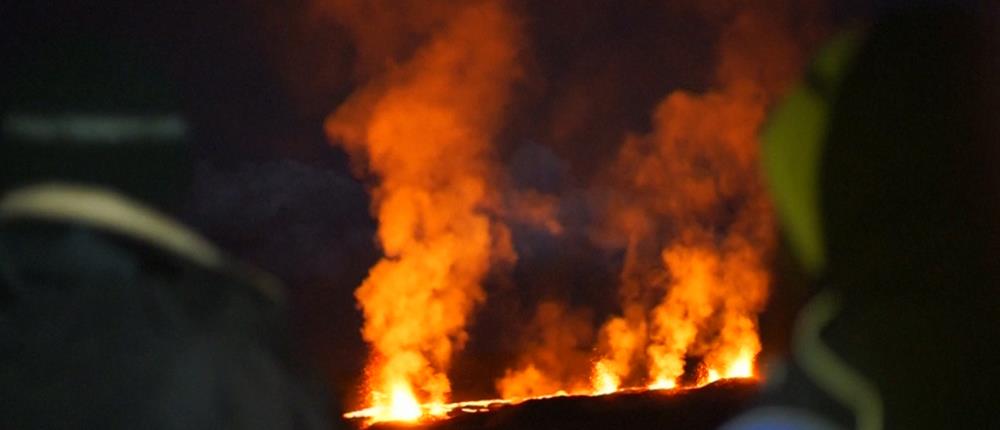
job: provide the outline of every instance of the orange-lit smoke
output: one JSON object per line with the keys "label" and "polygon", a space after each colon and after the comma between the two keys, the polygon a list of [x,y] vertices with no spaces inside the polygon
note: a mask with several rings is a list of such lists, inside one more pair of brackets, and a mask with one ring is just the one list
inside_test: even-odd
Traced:
{"label": "orange-lit smoke", "polygon": [[497,381],[496,388],[503,399],[517,399],[555,394],[559,392],[580,393],[589,391],[590,383],[590,374],[573,372],[588,367],[590,360],[590,347],[593,329],[591,319],[583,311],[574,311],[560,302],[543,302],[538,306],[533,323],[529,326],[532,332],[538,334],[521,352],[522,362],[518,368],[507,370],[504,376]]}
{"label": "orange-lit smoke", "polygon": [[[771,211],[758,177],[756,136],[770,104],[798,73],[807,38],[791,36],[802,32],[793,26],[795,4],[775,0],[747,9],[744,5],[725,1],[700,3],[695,6],[724,29],[719,44],[715,81],[711,88],[703,92],[675,91],[667,95],[654,110],[650,134],[626,136],[617,155],[596,185],[612,197],[606,203],[604,224],[594,234],[598,243],[624,244],[626,252],[619,285],[622,313],[606,321],[597,336],[596,355],[590,356],[589,372],[579,372],[576,360],[558,360],[553,357],[570,357],[568,342],[542,342],[522,350],[520,363],[497,381],[498,391],[506,398],[545,394],[557,391],[607,393],[626,387],[644,386],[659,389],[705,384],[721,378],[755,376],[755,360],[761,348],[756,318],[766,303],[769,279],[767,260],[775,241]],[[537,331],[571,330],[570,326],[555,318],[539,320]],[[582,373],[589,379],[589,387],[580,388]],[[693,375],[690,363],[698,364]]]}
{"label": "orange-lit smoke", "polygon": [[[720,59],[714,88],[704,92],[673,91],[660,103],[653,114],[653,132],[627,137],[607,178],[614,193],[602,235],[610,234],[628,239],[626,261],[621,278],[622,316],[610,319],[603,327],[595,373],[606,374],[594,384],[595,390],[606,390],[611,383],[666,388],[682,385],[707,383],[721,378],[754,376],[754,360],[761,348],[757,327],[757,316],[766,303],[769,278],[765,262],[774,245],[773,220],[758,178],[756,136],[770,102],[794,77],[801,60],[799,50],[781,17],[765,10],[750,10],[735,14],[720,42]],[[699,363],[697,375],[690,375],[690,360]]]}
{"label": "orange-lit smoke", "polygon": [[[348,151],[355,165],[371,177],[372,211],[379,221],[377,237],[385,256],[373,267],[355,295],[364,316],[363,338],[373,349],[367,368],[369,405],[379,410],[381,419],[414,419],[424,413],[417,403],[441,403],[449,399],[450,383],[446,373],[454,353],[463,347],[471,311],[486,298],[480,283],[495,262],[514,260],[507,230],[488,213],[497,209],[499,197],[491,185],[498,175],[491,141],[501,122],[510,86],[520,74],[517,64],[517,22],[499,1],[457,2],[332,2],[356,40],[362,54],[358,76],[372,75],[327,121],[329,137]],[[391,23],[408,22],[396,32]],[[409,20],[406,10],[422,17]],[[406,47],[418,40],[417,48]]]}
{"label": "orange-lit smoke", "polygon": [[[595,335],[590,314],[553,301],[539,304],[531,326],[535,335],[520,351],[520,357],[495,384],[504,399],[568,393],[604,393],[635,386],[665,388],[709,382],[722,377],[754,376],[754,360],[761,348],[756,319],[766,301],[769,278],[765,263],[774,245],[773,220],[758,177],[756,135],[770,103],[798,72],[804,43],[787,12],[808,1],[766,0],[747,11],[745,3],[718,0],[690,3],[724,29],[718,43],[718,63],[711,87],[703,91],[673,91],[654,107],[649,133],[624,136],[616,157],[607,160],[591,187],[606,190],[593,240],[626,251],[619,279],[620,314],[607,319]],[[355,49],[352,74],[357,90],[327,120],[327,132],[371,183],[372,212],[378,219],[378,240],[384,254],[355,293],[365,319],[362,334],[373,350],[367,366],[367,418],[411,420],[436,413],[449,398],[451,387],[446,372],[455,353],[463,347],[472,310],[486,299],[481,283],[494,265],[515,259],[508,228],[496,219],[535,225],[556,236],[565,229],[558,221],[559,197],[529,190],[500,189],[505,183],[493,142],[504,122],[513,84],[521,78],[522,30],[517,19],[501,0],[471,1],[320,0],[320,4],[345,28]]]}
{"label": "orange-lit smoke", "polygon": [[636,317],[631,320],[639,322],[631,326],[629,318],[615,317],[605,323],[602,332],[603,337],[600,349],[606,351],[608,355],[595,362],[592,378],[592,388],[598,393],[606,393],[613,392],[622,387],[623,380],[629,376],[637,350],[643,346],[646,334],[644,321]]}

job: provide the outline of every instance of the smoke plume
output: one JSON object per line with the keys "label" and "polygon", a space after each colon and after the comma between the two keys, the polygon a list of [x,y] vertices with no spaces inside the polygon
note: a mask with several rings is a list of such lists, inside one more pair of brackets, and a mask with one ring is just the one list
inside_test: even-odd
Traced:
{"label": "smoke plume", "polygon": [[[317,72],[344,81],[316,93],[326,96],[339,87],[350,90],[325,121],[329,140],[349,154],[356,174],[367,186],[378,227],[376,238],[383,255],[354,294],[365,319],[361,334],[371,349],[366,375],[367,403],[394,418],[411,418],[422,413],[418,404],[447,402],[454,388],[448,372],[471,336],[486,338],[468,344],[498,358],[474,378],[489,381],[503,397],[524,397],[559,392],[605,392],[628,386],[666,387],[704,383],[722,377],[755,375],[754,360],[761,348],[756,317],[766,304],[770,279],[768,261],[775,245],[772,211],[758,179],[756,135],[770,105],[795,78],[809,50],[824,33],[825,10],[812,1],[767,0],[750,4],[732,1],[644,2],[595,1],[590,4],[491,0],[465,1],[315,0],[309,3],[310,25],[333,24],[328,65]],[[292,89],[306,95],[312,78],[289,79]],[[318,53],[314,43],[290,58]],[[483,326],[511,328],[479,333]],[[484,305],[496,312],[475,312]],[[296,32],[288,40],[306,39]]]}
{"label": "smoke plume", "polygon": [[[368,372],[371,404],[383,405],[402,417],[413,413],[413,402],[445,402],[451,390],[447,372],[454,354],[465,345],[471,311],[486,298],[481,283],[494,262],[514,260],[506,229],[490,215],[500,197],[492,185],[499,175],[491,142],[502,120],[511,85],[520,74],[517,62],[518,22],[500,2],[484,1],[443,8],[453,3],[340,2],[344,21],[359,41],[361,73],[374,73],[327,121],[328,135],[346,150],[371,181],[372,209],[379,222],[377,238],[384,254],[355,293],[365,319],[362,336],[373,347]],[[379,60],[401,57],[400,50],[415,34],[426,36],[410,57],[394,65]],[[386,9],[397,13],[381,14]]]}
{"label": "smoke plume", "polygon": [[[803,58],[783,15],[789,8],[730,10],[706,2],[705,11],[726,21],[719,47],[715,83],[705,92],[673,91],[654,110],[652,133],[627,136],[606,179],[613,189],[605,222],[596,234],[606,242],[625,240],[626,252],[620,287],[623,315],[611,318],[602,329],[601,357],[595,372],[604,375],[594,386],[604,386],[617,381],[667,388],[681,384],[710,382],[721,377],[754,376],[753,363],[760,349],[756,318],[766,303],[769,280],[767,262],[774,245],[773,219],[757,174],[757,132],[765,117],[767,107],[794,76]],[[690,375],[690,361],[701,362],[694,375]]]}

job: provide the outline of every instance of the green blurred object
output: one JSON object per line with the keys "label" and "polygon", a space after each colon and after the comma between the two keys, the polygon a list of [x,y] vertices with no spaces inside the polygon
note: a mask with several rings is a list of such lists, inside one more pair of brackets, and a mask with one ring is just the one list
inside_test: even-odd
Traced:
{"label": "green blurred object", "polygon": [[[775,202],[786,244],[812,279],[814,297],[798,312],[791,357],[775,369],[759,404],[748,416],[763,419],[788,418],[788,411],[805,411],[810,419],[842,428],[1000,428],[993,397],[1000,377],[995,373],[1000,339],[995,311],[1000,308],[1000,268],[996,258],[1000,243],[1000,185],[997,166],[1000,145],[1000,37],[993,16],[985,10],[953,4],[918,4],[879,17],[865,32],[842,35],[821,52],[799,86],[777,107],[763,133],[762,166]],[[762,428],[759,420],[735,420],[732,429]],[[787,285],[778,285],[775,294],[786,294]]]}
{"label": "green blurred object", "polygon": [[820,189],[820,164],[824,141],[828,133],[831,106],[841,80],[860,44],[862,36],[860,31],[847,31],[836,38],[819,54],[810,71],[810,78],[796,86],[791,93],[772,113],[768,124],[763,132],[762,165],[787,238],[800,262],[809,273],[818,274],[824,270],[825,255],[819,195]]}

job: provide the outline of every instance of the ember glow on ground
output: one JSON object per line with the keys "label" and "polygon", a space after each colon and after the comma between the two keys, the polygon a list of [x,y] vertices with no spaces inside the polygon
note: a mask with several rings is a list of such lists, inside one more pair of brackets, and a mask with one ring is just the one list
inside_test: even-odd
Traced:
{"label": "ember glow on ground", "polygon": [[[418,403],[412,393],[400,392],[389,401],[388,406],[375,406],[346,413],[342,417],[351,420],[361,420],[365,426],[385,422],[399,422],[408,423],[429,422],[447,419],[457,413],[477,413],[488,412],[496,407],[514,405],[529,401],[572,396],[598,396],[651,391],[671,391],[696,389],[723,379],[756,379],[752,376],[729,376],[722,378],[710,372],[711,376],[704,378],[691,386],[679,387],[672,381],[663,381],[655,382],[646,387],[617,388],[613,390],[602,392],[595,387],[594,391],[569,393],[562,391],[548,395],[511,399],[491,399],[446,403]],[[596,379],[594,384],[601,384]]]}

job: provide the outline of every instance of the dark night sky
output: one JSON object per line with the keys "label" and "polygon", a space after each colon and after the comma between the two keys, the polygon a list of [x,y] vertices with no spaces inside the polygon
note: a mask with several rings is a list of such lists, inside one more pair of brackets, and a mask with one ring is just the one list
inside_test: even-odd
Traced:
{"label": "dark night sky", "polygon": [[[378,255],[372,236],[375,228],[363,185],[351,176],[346,154],[328,144],[322,129],[322,119],[350,94],[352,53],[342,30],[307,20],[307,1],[288,0],[261,7],[249,2],[171,2],[156,6],[127,5],[128,12],[114,13],[115,4],[88,5],[83,2],[24,2],[14,14],[2,5],[0,16],[19,17],[5,27],[7,47],[48,29],[77,25],[95,15],[126,38],[138,35],[164,54],[195,126],[197,163],[192,197],[184,218],[230,252],[285,279],[293,292],[293,326],[306,357],[330,376],[332,392],[350,391],[364,361],[364,347],[358,332],[362,321],[354,306],[353,291]],[[503,132],[503,156],[513,177],[528,186],[566,196],[566,207],[583,206],[581,194],[597,162],[611,156],[625,131],[644,132],[651,108],[673,88],[705,88],[714,60],[710,52],[718,29],[694,15],[646,1],[624,2],[607,0],[589,2],[515,1],[529,19],[527,28],[534,42],[535,76],[517,93],[519,109]],[[534,230],[514,228],[521,262],[515,270],[518,287],[486,285],[492,298],[477,316],[466,357],[509,357],[514,337],[496,337],[509,314],[531,314],[524,304],[551,295],[587,303],[614,300],[616,256],[596,251],[583,234],[568,234],[557,241]],[[491,367],[458,359],[455,389],[476,392],[491,388],[492,380],[472,381]],[[567,105],[581,108],[579,123],[567,134],[553,135],[544,125],[555,121]],[[873,10],[856,1],[835,6],[828,20],[843,23]],[[571,294],[548,280],[557,279],[581,286]]]}

